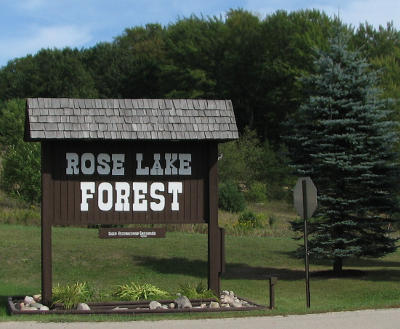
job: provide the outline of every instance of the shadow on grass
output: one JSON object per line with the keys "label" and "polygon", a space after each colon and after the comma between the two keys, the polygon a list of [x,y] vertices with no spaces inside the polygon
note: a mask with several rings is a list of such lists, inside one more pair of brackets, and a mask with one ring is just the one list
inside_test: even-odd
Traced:
{"label": "shadow on grass", "polygon": [[[378,258],[352,258],[348,259],[344,259],[344,263],[343,266],[356,267],[400,267],[400,261],[394,261],[386,260]],[[302,259],[303,255],[299,254],[298,251],[275,251],[275,253],[281,254],[292,259]],[[310,265],[322,265],[331,266],[332,262],[328,260],[318,259],[310,257]]]}
{"label": "shadow on grass", "polygon": [[[185,258],[163,258],[139,256],[135,256],[135,263],[148,268],[156,272],[163,274],[182,274],[202,278],[207,277],[207,262],[200,260],[189,260]],[[226,272],[222,275],[224,279],[266,280],[268,276],[275,275],[281,280],[300,280],[304,279],[304,270],[267,267],[255,267],[241,263],[226,263]],[[344,269],[341,275],[337,275],[330,270],[322,271],[311,271],[310,276],[316,279],[328,279],[332,278],[349,279],[353,279],[369,281],[400,281],[400,268],[398,269],[374,269],[366,270]]]}
{"label": "shadow on grass", "polygon": [[[200,260],[189,260],[185,258],[162,258],[139,256],[135,256],[135,263],[148,268],[156,272],[166,274],[184,274],[196,277],[207,277],[207,262]],[[284,280],[296,280],[304,277],[303,271],[297,270],[272,268],[270,267],[255,267],[240,263],[227,263],[225,274],[223,274],[223,278],[228,279],[239,279],[262,280],[266,280],[267,276],[274,275]]]}
{"label": "shadow on grass", "polygon": [[11,295],[7,296],[4,296],[0,295],[0,314],[3,314],[10,315],[7,305],[8,301],[8,297],[12,296]]}

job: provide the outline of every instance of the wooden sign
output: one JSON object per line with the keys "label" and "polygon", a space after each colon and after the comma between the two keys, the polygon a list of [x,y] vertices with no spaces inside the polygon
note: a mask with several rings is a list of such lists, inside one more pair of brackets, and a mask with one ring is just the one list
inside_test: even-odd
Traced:
{"label": "wooden sign", "polygon": [[[42,254],[42,299],[45,304],[52,305],[52,225],[72,225],[85,226],[91,224],[121,225],[126,224],[161,224],[208,223],[208,286],[218,297],[220,289],[220,276],[224,266],[223,230],[218,227],[218,143],[238,139],[238,133],[232,103],[228,100],[168,99],[103,99],[29,98],[27,102],[24,140],[41,142],[42,204]],[[135,237],[138,231],[103,231],[107,238],[124,237]],[[150,238],[164,233],[152,230],[137,236]]]}
{"label": "wooden sign", "polygon": [[71,225],[92,224],[122,224],[137,223],[141,224],[160,223],[208,223],[208,215],[206,209],[208,173],[208,144],[188,143],[167,143],[125,142],[117,143],[102,142],[58,142],[43,144],[45,168],[48,174],[45,183],[48,188],[42,192],[49,201],[48,210],[53,224]]}
{"label": "wooden sign", "polygon": [[166,234],[165,228],[150,228],[152,229],[146,228],[99,228],[99,238],[107,239],[110,238],[112,239],[119,238],[165,238]]}

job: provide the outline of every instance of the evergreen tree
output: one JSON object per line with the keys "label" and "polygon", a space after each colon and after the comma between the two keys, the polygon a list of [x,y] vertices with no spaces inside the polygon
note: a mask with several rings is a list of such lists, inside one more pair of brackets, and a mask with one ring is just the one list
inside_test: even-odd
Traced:
{"label": "evergreen tree", "polygon": [[[299,176],[310,176],[316,184],[318,191],[319,210],[314,219],[310,221],[310,254],[317,258],[332,259],[334,273],[340,273],[342,269],[343,259],[350,257],[372,256],[378,257],[396,250],[395,239],[390,236],[390,226],[392,215],[398,208],[396,197],[396,187],[399,177],[396,153],[392,147],[398,140],[394,132],[395,124],[388,119],[390,100],[380,98],[379,90],[375,87],[377,83],[377,75],[360,56],[358,52],[347,50],[347,35],[340,31],[331,41],[329,49],[325,52],[320,51],[315,64],[315,73],[301,79],[306,92],[310,94],[308,100],[300,106],[297,118],[292,121],[292,134],[288,139],[294,168]],[[292,225],[297,232],[303,229],[299,222]]]}

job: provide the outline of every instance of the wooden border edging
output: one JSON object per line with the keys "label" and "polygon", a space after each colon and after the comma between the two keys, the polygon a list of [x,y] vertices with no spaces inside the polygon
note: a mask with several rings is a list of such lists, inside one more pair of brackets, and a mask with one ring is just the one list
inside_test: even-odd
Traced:
{"label": "wooden border edging", "polygon": [[[88,303],[89,307],[95,308],[87,311],[81,310],[69,310],[61,309],[63,305],[56,304],[54,309],[48,310],[50,311],[30,310],[22,311],[17,309],[14,304],[14,301],[24,300],[24,296],[16,296],[8,298],[7,308],[11,315],[23,315],[28,314],[32,315],[37,314],[43,315],[52,314],[119,314],[129,315],[142,314],[159,314],[182,313],[218,312],[234,312],[241,311],[266,310],[267,307],[252,302],[244,298],[238,297],[240,299],[247,302],[253,306],[245,307],[240,307],[236,308],[232,307],[228,308],[196,308],[174,309],[159,309],[153,310],[142,308],[140,307],[148,307],[150,302],[146,301],[130,302],[119,301],[115,302],[108,302]],[[191,300],[192,304],[196,306],[203,302],[217,301],[215,299],[204,299],[198,300]],[[163,304],[168,304],[173,302],[173,300],[163,300],[159,302]],[[126,307],[127,309],[112,310],[117,307]]]}

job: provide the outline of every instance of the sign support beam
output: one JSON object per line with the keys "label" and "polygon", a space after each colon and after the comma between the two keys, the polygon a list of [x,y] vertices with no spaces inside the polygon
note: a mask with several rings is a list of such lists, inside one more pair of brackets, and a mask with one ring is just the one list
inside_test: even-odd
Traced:
{"label": "sign support beam", "polygon": [[48,143],[42,143],[41,147],[42,181],[41,180],[42,188],[42,196],[41,219],[41,262],[42,284],[42,302],[46,305],[51,305],[52,301],[52,227],[49,209],[51,209],[52,203],[52,196],[50,192],[51,176],[51,161],[45,161],[46,156],[51,152],[51,145]]}
{"label": "sign support beam", "polygon": [[304,227],[304,235],[305,257],[305,268],[306,290],[306,303],[308,308],[310,308],[310,290],[309,269],[309,259],[308,242],[308,238],[307,223],[308,215],[307,184],[306,180],[302,180],[303,207]]}
{"label": "sign support beam", "polygon": [[221,244],[220,242],[221,236],[218,224],[218,173],[217,166],[218,154],[217,143],[210,143],[208,156],[209,160],[209,176],[208,180],[209,190],[208,196],[209,196],[208,204],[209,210],[208,237],[208,288],[214,291],[218,297],[220,294],[220,286],[221,264]]}

